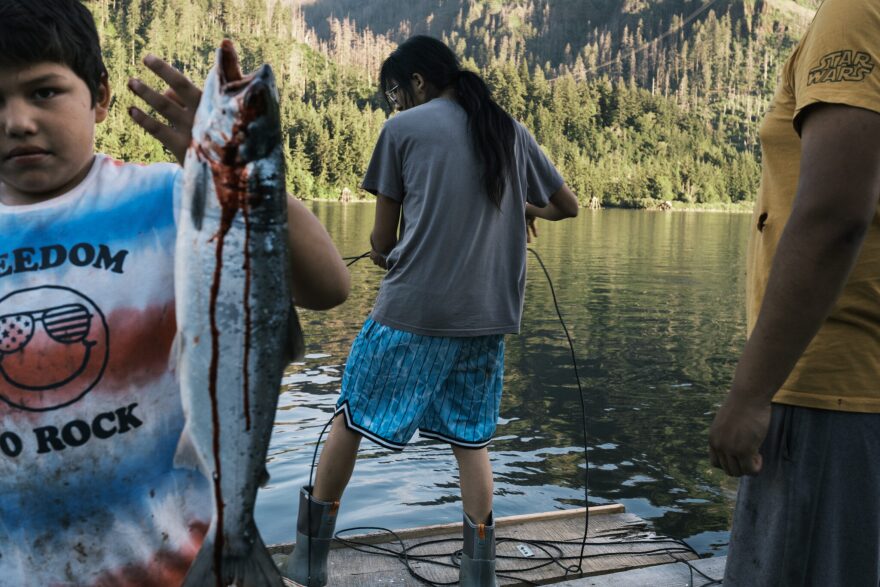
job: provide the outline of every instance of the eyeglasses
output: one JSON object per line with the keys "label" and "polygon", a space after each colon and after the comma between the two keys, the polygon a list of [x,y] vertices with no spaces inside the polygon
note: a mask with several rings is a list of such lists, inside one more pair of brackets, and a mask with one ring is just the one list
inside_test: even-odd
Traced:
{"label": "eyeglasses", "polygon": [[46,333],[56,342],[67,344],[81,342],[90,331],[92,315],[83,304],[68,304],[39,311],[0,316],[0,355],[13,353],[22,349],[32,339],[37,322],[43,322]]}
{"label": "eyeglasses", "polygon": [[395,84],[392,88],[384,92],[387,99],[394,107],[398,108],[400,107],[400,103],[397,96],[397,91],[399,88],[399,84]]}

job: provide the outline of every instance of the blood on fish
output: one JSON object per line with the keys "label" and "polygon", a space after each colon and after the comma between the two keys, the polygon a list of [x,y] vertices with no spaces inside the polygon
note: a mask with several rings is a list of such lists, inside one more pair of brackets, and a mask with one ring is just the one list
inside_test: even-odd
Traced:
{"label": "blood on fish", "polygon": [[224,506],[222,494],[219,428],[219,415],[217,399],[217,377],[219,350],[219,332],[216,321],[216,303],[218,295],[222,270],[222,251],[225,231],[218,238],[215,260],[215,268],[214,277],[211,289],[210,314],[210,322],[212,337],[212,354],[210,366],[209,392],[211,399],[211,404],[213,428],[213,446],[215,471],[213,477],[217,523],[214,551],[215,568],[217,572],[217,585],[223,587],[220,573],[224,540],[223,530]]}
{"label": "blood on fish", "polygon": [[[219,360],[219,331],[216,318],[216,309],[222,275],[223,251],[225,238],[237,213],[241,211],[245,222],[244,269],[246,274],[244,299],[245,317],[245,345],[243,402],[247,431],[251,428],[248,367],[252,327],[249,300],[251,280],[250,239],[250,224],[249,209],[251,205],[259,205],[259,199],[248,198],[248,176],[246,164],[239,156],[240,145],[246,138],[246,129],[258,113],[252,108],[241,108],[242,120],[234,125],[232,136],[224,145],[197,145],[197,151],[201,159],[207,162],[212,171],[217,199],[221,207],[221,216],[219,230],[210,240],[216,240],[215,267],[210,299],[210,320],[212,339],[212,352],[209,375],[209,391],[212,407],[214,462],[215,468],[214,483],[217,518],[217,531],[214,554],[218,585],[222,585],[221,567],[224,538],[223,521],[224,509],[221,482],[220,439],[220,427],[217,394],[217,380]],[[210,151],[217,156],[212,158]]]}
{"label": "blood on fish", "polygon": [[244,395],[243,393],[244,405],[243,407],[246,418],[246,431],[250,431],[251,425],[251,421],[249,399],[249,358],[251,346],[251,310],[249,301],[251,286],[250,224],[249,207],[245,204],[242,208],[242,212],[245,223],[245,244],[244,269],[246,277],[244,291],[245,329],[244,352],[244,358],[242,370],[244,386]]}

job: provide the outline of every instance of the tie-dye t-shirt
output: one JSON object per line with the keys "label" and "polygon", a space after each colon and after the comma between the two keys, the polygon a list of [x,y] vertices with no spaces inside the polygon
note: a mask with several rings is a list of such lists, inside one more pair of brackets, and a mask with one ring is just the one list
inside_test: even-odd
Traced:
{"label": "tie-dye t-shirt", "polygon": [[178,586],[200,545],[210,519],[210,487],[200,472],[174,468],[173,457],[184,422],[172,351],[176,327],[173,283],[175,235],[174,188],[180,176],[179,167],[168,164],[145,166],[124,164],[99,155],[86,179],[69,193],[36,205],[0,207],[0,587],[49,586]]}

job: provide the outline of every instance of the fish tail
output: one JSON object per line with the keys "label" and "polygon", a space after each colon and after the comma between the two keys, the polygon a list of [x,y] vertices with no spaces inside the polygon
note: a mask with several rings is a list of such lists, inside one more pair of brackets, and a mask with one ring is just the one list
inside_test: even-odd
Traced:
{"label": "fish tail", "polygon": [[224,572],[228,573],[232,578],[231,584],[240,587],[283,587],[284,583],[280,572],[268,551],[255,526],[252,530],[254,538],[250,551],[246,556],[225,558],[223,562]]}
{"label": "fish tail", "polygon": [[213,587],[220,583],[218,576],[215,570],[214,557],[214,540],[209,531],[204,541],[183,582],[182,587]]}
{"label": "fish tail", "polygon": [[251,528],[252,541],[240,540],[237,545],[244,547],[235,549],[236,553],[224,552],[220,560],[220,569],[216,569],[215,546],[214,537],[209,533],[188,572],[181,587],[227,587],[233,585],[237,587],[283,587],[284,583],[279,571],[255,527]]}

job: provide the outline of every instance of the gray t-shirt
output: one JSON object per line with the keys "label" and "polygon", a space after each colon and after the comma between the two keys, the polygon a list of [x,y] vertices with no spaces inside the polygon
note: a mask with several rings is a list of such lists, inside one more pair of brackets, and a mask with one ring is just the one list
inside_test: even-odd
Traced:
{"label": "gray t-shirt", "polygon": [[403,226],[399,241],[388,256],[388,268],[372,313],[374,321],[405,331],[432,336],[473,336],[519,332],[523,304],[526,272],[526,244],[525,201],[542,208],[563,184],[562,177],[540,149],[532,135],[520,124],[516,122],[516,169],[512,182],[508,180],[500,209],[489,199],[481,178],[482,168],[469,137],[466,112],[453,100],[440,97],[396,115],[386,122],[374,151],[362,187],[368,191],[402,203]]}

